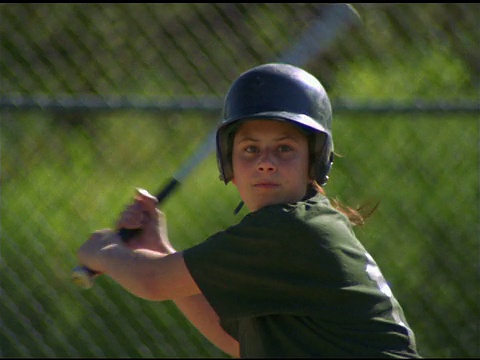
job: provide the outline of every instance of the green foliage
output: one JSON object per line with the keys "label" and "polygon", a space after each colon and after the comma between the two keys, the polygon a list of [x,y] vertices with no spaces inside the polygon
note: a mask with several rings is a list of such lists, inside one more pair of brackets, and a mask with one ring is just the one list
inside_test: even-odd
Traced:
{"label": "green foliage", "polygon": [[418,48],[412,49],[403,56],[409,56],[405,61],[412,64],[408,68],[400,61],[384,63],[358,59],[346,69],[338,73],[335,86],[330,93],[332,98],[357,99],[363,101],[372,101],[379,102],[393,99],[397,102],[411,103],[420,99],[434,101],[438,99],[446,100],[465,99],[478,100],[478,90],[472,86],[471,77],[471,71],[462,60],[454,55],[450,49],[444,46],[428,48],[428,50]]}

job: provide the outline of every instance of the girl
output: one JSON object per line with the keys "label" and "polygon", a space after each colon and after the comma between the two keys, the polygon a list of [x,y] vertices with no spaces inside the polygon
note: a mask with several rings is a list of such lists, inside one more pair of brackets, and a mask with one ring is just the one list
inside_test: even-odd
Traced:
{"label": "girl", "polygon": [[78,251],[79,261],[91,269],[108,275],[134,295],[150,300],[172,300],[191,322],[216,346],[234,357],[379,357],[418,358],[414,335],[405,318],[403,311],[375,262],[355,236],[352,226],[363,222],[361,213],[331,203],[323,192],[333,160],[333,141],[331,131],[331,105],[325,90],[317,79],[303,70],[290,65],[275,63],[256,67],[240,75],[231,86],[225,99],[223,119],[217,130],[217,158],[221,181],[233,183],[249,212],[239,223],[211,236],[203,242],[179,253],[169,242],[165,215],[157,209],[155,198],[144,191],[138,191],[135,201],[121,214],[117,227],[143,230],[125,244],[114,231],[108,229],[95,232]]}

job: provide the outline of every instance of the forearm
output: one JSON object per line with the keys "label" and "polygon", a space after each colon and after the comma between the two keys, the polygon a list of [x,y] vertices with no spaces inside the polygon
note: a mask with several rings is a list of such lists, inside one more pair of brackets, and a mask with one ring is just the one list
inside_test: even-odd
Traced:
{"label": "forearm", "polygon": [[165,267],[164,263],[168,254],[144,249],[131,250],[121,245],[111,245],[101,250],[100,256],[102,264],[103,272],[127,290],[134,295],[147,300],[165,300],[169,298],[167,293],[161,294],[159,290],[161,284],[165,285],[168,280],[164,278],[166,274],[161,274],[161,269]]}
{"label": "forearm", "polygon": [[167,300],[194,295],[200,292],[184,263],[182,253],[168,254],[164,252],[141,249],[133,250],[125,246],[120,238],[113,232],[104,230],[94,233],[90,239],[81,246],[77,254],[79,263],[95,271],[108,275],[131,293],[141,298],[158,301]]}
{"label": "forearm", "polygon": [[239,343],[227,333],[223,329],[220,325],[218,316],[216,313],[202,294],[198,294],[192,296],[175,299],[174,302],[179,309],[192,324],[208,339],[221,350],[234,357],[239,357]]}

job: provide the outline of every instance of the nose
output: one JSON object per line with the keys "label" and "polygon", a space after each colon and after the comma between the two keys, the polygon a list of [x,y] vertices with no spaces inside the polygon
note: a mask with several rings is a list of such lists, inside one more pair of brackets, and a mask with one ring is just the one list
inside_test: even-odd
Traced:
{"label": "nose", "polygon": [[276,168],[275,162],[273,156],[270,151],[264,151],[261,155],[258,160],[257,166],[257,170],[261,172],[273,172],[277,169]]}

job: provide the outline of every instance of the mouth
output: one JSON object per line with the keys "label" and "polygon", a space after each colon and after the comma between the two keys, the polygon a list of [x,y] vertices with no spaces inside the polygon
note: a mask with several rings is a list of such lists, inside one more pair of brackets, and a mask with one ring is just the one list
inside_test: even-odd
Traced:
{"label": "mouth", "polygon": [[253,186],[256,188],[265,189],[271,189],[276,188],[280,185],[278,184],[273,182],[267,181],[262,181],[257,183],[256,182]]}

